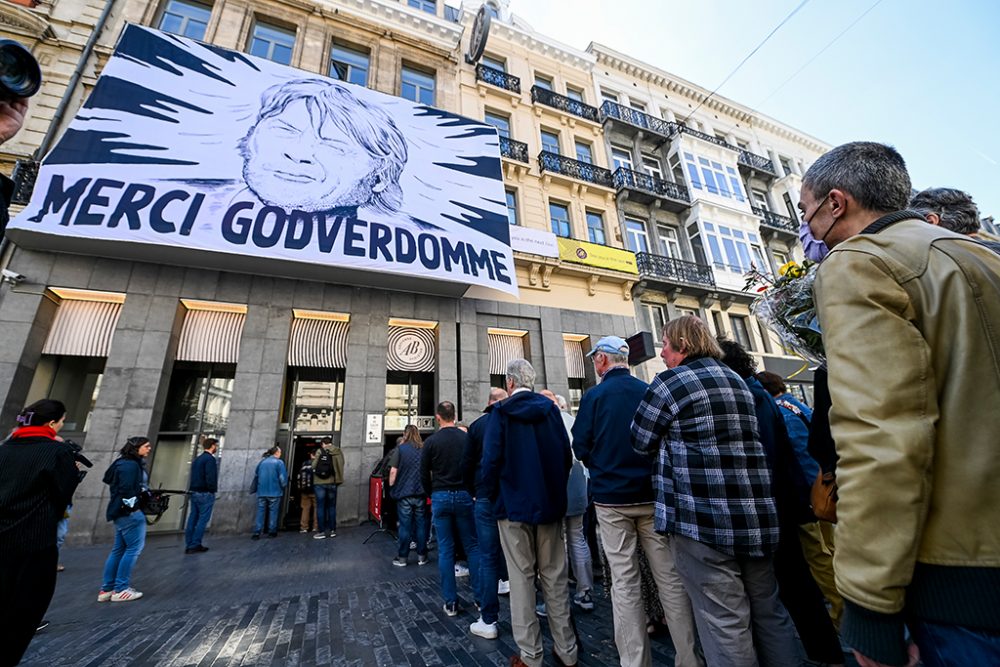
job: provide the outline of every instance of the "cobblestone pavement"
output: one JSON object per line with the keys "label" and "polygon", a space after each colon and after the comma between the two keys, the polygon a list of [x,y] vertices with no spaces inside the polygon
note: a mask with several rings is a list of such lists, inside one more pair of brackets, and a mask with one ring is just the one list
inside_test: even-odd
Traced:
{"label": "cobblestone pavement", "polygon": [[[362,527],[343,529],[335,539],[313,540],[310,535],[283,533],[277,538],[252,541],[247,537],[206,537],[207,554],[185,555],[180,536],[150,536],[133,574],[133,586],[146,595],[139,601],[115,604],[95,602],[108,546],[66,548],[61,559],[67,570],[59,575],[57,589],[47,616],[52,625],[36,636],[22,664],[36,666],[106,667],[116,665],[208,666],[263,665],[405,666],[504,665],[517,650],[511,636],[508,601],[501,597],[500,639],[491,641],[469,635],[468,625],[477,619],[467,578],[459,580],[460,614],[452,619],[443,614],[435,561],[418,567],[412,554],[409,568],[392,567],[395,542],[382,533],[363,545],[372,528]],[[583,648],[580,663],[583,667],[617,665],[610,601],[598,592],[595,612],[573,611]],[[653,639],[654,665],[673,665],[673,650],[668,638]],[[543,620],[547,656],[551,656],[551,643]]]}

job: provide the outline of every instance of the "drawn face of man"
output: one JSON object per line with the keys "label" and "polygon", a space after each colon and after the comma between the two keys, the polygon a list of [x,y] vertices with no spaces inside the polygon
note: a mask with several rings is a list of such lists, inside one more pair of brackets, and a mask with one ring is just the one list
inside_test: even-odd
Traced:
{"label": "drawn face of man", "polygon": [[244,167],[244,177],[248,185],[261,200],[270,205],[312,212],[365,204],[382,186],[373,174],[375,163],[365,148],[329,120],[318,127],[319,117],[311,113],[304,99],[292,101],[283,111],[258,123],[247,138]]}

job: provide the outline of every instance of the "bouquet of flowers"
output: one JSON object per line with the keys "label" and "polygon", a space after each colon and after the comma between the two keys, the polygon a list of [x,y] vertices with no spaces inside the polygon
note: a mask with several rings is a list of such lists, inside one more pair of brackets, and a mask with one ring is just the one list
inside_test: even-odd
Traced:
{"label": "bouquet of flowers", "polygon": [[746,274],[745,292],[755,288],[759,295],[751,305],[751,311],[770,329],[777,335],[784,345],[809,362],[819,365],[825,364],[825,353],[812,290],[818,266],[815,262],[807,260],[801,264],[791,261],[779,268],[779,277],[775,280],[754,268]]}

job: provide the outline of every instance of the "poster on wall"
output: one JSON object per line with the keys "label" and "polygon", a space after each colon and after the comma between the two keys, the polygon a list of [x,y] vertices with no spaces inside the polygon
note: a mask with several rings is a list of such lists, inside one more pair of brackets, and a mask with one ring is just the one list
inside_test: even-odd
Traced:
{"label": "poster on wall", "polygon": [[90,96],[42,164],[30,203],[8,228],[9,238],[25,247],[356,284],[460,295],[472,284],[517,295],[497,135],[495,128],[442,110],[236,52],[136,25],[127,26]]}

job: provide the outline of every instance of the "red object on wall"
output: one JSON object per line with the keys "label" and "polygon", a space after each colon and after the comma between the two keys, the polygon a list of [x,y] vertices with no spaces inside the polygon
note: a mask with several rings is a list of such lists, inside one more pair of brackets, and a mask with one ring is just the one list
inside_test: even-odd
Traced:
{"label": "red object on wall", "polygon": [[7,0],[12,4],[24,6],[30,8],[35,8],[39,4],[38,0]]}
{"label": "red object on wall", "polygon": [[370,519],[381,524],[382,518],[383,480],[381,477],[371,476],[369,482],[369,493],[368,510]]}

